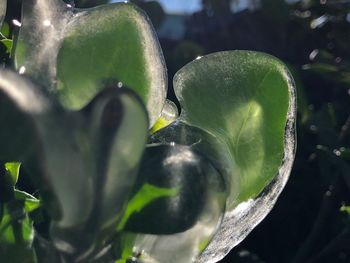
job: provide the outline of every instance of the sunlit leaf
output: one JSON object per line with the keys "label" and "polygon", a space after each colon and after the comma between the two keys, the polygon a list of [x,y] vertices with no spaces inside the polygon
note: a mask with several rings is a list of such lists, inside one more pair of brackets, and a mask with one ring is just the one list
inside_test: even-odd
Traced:
{"label": "sunlit leaf", "polygon": [[6,38],[10,38],[10,28],[9,24],[5,22],[5,24],[4,22],[1,28],[1,35]]}
{"label": "sunlit leaf", "polygon": [[156,143],[172,143],[188,145],[197,150],[211,160],[225,177],[230,192],[223,223],[213,240],[201,256],[200,261],[204,262],[222,259],[227,252],[242,240],[268,213],[282,190],[288,178],[294,157],[295,147],[294,133],[295,111],[295,95],[294,84],[287,69],[279,60],[262,53],[243,51],[229,51],[216,53],[198,59],[188,64],[177,73],[174,78],[175,93],[182,107],[181,115],[176,122],[154,134],[150,141]]}
{"label": "sunlit leaf", "polygon": [[232,166],[232,176],[239,176],[239,197],[228,201],[229,208],[241,202],[258,195],[263,189],[277,174],[284,157],[285,129],[288,119],[288,111],[296,109],[292,108],[291,101],[294,100],[291,88],[293,87],[288,71],[282,63],[272,57],[259,53],[239,51],[212,54],[192,62],[179,71],[174,78],[175,91],[182,107],[182,113],[180,119],[189,124],[203,129],[215,135],[218,140],[225,143],[237,166]]}
{"label": "sunlit leaf", "polygon": [[13,186],[15,186],[18,180],[19,176],[19,174],[21,163],[13,162],[11,163],[5,163],[5,165],[6,173],[11,177]]}
{"label": "sunlit leaf", "polygon": [[14,192],[15,195],[15,199],[20,200],[24,200],[24,208],[27,213],[29,213],[35,210],[41,206],[40,200],[39,200],[33,196],[23,191],[17,190],[17,188]]}
{"label": "sunlit leaf", "polygon": [[62,105],[69,109],[82,109],[102,88],[126,86],[134,90],[143,100],[147,107],[150,118],[150,125],[153,125],[160,115],[166,95],[166,73],[163,56],[154,30],[147,16],[133,4],[127,3],[120,3],[105,5],[90,9],[75,9],[60,0],[37,0],[34,5],[31,1],[24,1],[22,24],[15,51],[15,65],[17,69],[28,75],[39,85],[57,95]]}
{"label": "sunlit leaf", "polygon": [[152,134],[161,129],[167,126],[174,121],[175,121],[179,114],[178,111],[177,106],[172,101],[168,100],[166,100],[160,117],[151,129],[150,132],[150,134]]}

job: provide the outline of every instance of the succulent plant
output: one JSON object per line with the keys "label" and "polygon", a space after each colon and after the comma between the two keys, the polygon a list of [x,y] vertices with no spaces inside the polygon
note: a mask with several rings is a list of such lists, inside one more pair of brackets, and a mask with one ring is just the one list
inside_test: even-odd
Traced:
{"label": "succulent plant", "polygon": [[[224,51],[201,57],[182,68],[174,77],[174,89],[181,106],[179,117],[175,104],[166,100],[167,82],[165,62],[154,30],[146,14],[131,3],[108,4],[88,9],[78,9],[60,0],[23,1],[22,25],[13,50],[14,70],[0,70],[0,118],[2,125],[0,132],[0,160],[21,162],[40,191],[40,201],[24,193],[11,196],[1,207],[7,209],[1,214],[0,235],[15,225],[3,225],[5,215],[10,213],[9,205],[17,201],[17,208],[22,211],[18,227],[25,224],[32,234],[25,243],[26,251],[32,255],[32,262],[159,262],[163,263],[188,262],[216,262],[221,259],[249,233],[270,211],[288,179],[295,153],[295,89],[292,77],[281,61],[266,54],[249,51]],[[39,208],[47,213],[50,220],[49,235],[44,238],[33,231],[33,221],[28,214]],[[4,181],[15,192],[15,182]],[[4,174],[19,174],[7,169]],[[35,204],[29,212],[28,205]]]}

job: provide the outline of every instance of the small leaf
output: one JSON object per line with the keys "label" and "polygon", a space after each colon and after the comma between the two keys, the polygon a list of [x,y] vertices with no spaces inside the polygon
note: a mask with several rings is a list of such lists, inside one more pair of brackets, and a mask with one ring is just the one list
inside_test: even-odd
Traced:
{"label": "small leaf", "polygon": [[24,200],[24,208],[27,213],[29,213],[37,209],[41,206],[40,201],[41,200],[37,199],[33,196],[23,191],[22,191],[15,189],[14,194],[15,192],[15,199],[20,200]]}
{"label": "small leaf", "polygon": [[15,186],[18,180],[19,176],[19,174],[21,163],[13,162],[11,163],[5,163],[5,167],[7,175],[11,177],[13,186]]}
{"label": "small leaf", "polygon": [[178,111],[177,106],[172,101],[168,100],[167,99],[165,103],[160,117],[151,129],[150,132],[150,134],[152,134],[167,126],[171,123],[176,120],[179,114]]}
{"label": "small leaf", "polygon": [[128,205],[125,213],[124,214],[122,219],[118,225],[117,230],[117,231],[121,231],[124,227],[128,220],[130,216],[134,213],[140,212],[143,208],[149,204],[157,199],[164,197],[171,197],[176,195],[178,191],[177,189],[166,188],[162,188],[148,184],[145,184],[128,203]]}
{"label": "small leaf", "polygon": [[1,28],[1,35],[5,38],[10,38],[10,28],[9,24],[5,22],[5,24],[4,22]]}
{"label": "small leaf", "polygon": [[10,39],[2,39],[1,42],[5,47],[6,48],[6,52],[7,54],[11,54],[12,53],[13,41]]}

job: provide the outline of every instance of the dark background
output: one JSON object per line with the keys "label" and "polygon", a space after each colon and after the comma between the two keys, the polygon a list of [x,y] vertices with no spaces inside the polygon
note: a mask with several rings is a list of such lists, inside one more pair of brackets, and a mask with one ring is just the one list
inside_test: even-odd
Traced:
{"label": "dark background", "polygon": [[[346,211],[350,201],[350,1],[342,0],[305,0],[292,4],[288,4],[282,0],[251,0],[249,8],[235,13],[229,8],[233,1],[227,0],[203,0],[202,10],[192,14],[166,14],[159,2],[135,0],[150,16],[158,32],[168,68],[169,82],[169,98],[175,100],[172,90],[172,76],[184,65],[198,56],[218,51],[240,49],[261,51],[269,53],[283,60],[289,67],[297,83],[298,95],[298,148],[293,170],[289,181],[273,210],[257,228],[221,262],[266,262],[271,263],[296,262],[350,262],[350,211]],[[20,20],[20,8],[19,1],[9,1],[9,11],[6,18],[10,25],[13,18]],[[108,2],[104,0],[78,0],[75,6],[86,7]],[[20,181],[22,188],[30,188],[30,182]]]}

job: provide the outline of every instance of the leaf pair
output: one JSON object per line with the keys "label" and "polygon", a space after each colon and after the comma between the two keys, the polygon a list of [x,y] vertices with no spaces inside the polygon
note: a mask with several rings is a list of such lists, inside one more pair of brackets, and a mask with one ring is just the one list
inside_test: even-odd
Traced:
{"label": "leaf pair", "polygon": [[[245,51],[231,51],[211,54],[188,64],[177,73],[174,78],[175,93],[181,104],[181,115],[176,121],[152,135],[149,140],[151,144],[160,145],[186,145],[186,151],[202,156],[213,167],[214,177],[206,187],[212,189],[215,194],[210,197],[211,202],[218,202],[218,210],[222,209],[219,196],[225,200],[226,210],[223,214],[222,223],[220,216],[215,219],[218,229],[215,234],[215,226],[207,236],[202,236],[197,232],[195,240],[184,233],[196,230],[197,224],[188,225],[186,232],[166,238],[160,236],[151,238],[141,235],[137,236],[135,243],[138,250],[152,256],[159,262],[187,262],[203,250],[196,250],[203,244],[209,245],[198,258],[199,262],[214,262],[220,260],[236,245],[244,239],[247,235],[270,211],[288,179],[295,153],[295,114],[296,109],[294,83],[287,69],[279,60],[264,54]],[[220,176],[224,177],[225,187],[215,191],[215,181],[220,180]],[[149,161],[141,166],[142,173],[156,166]],[[204,163],[198,162],[197,169],[210,170]],[[171,243],[174,249],[165,250],[161,243]],[[200,181],[200,175],[191,183],[193,190]],[[158,218],[152,229],[160,229],[161,222]],[[208,208],[203,208],[201,213],[217,214]],[[191,173],[182,172],[172,178],[179,178],[183,174],[189,177]],[[153,218],[157,218],[158,214],[163,214],[162,209],[154,213]],[[198,201],[202,199],[193,193],[192,197]],[[163,157],[159,162],[163,164],[168,157]],[[145,244],[146,239],[153,245]],[[187,244],[183,247],[175,244]],[[141,262],[152,262],[145,259]],[[199,215],[197,222],[201,223]],[[176,170],[172,167],[169,172]],[[143,220],[138,221],[145,222],[146,215]],[[208,221],[206,227],[211,226]],[[181,211],[185,215],[187,211]]]}

